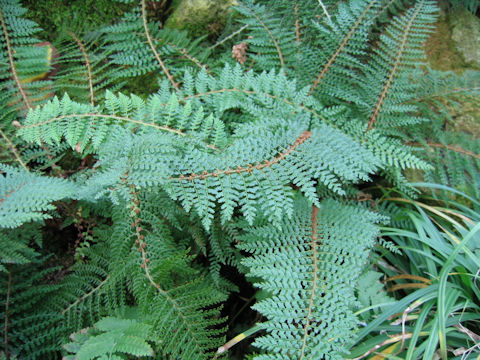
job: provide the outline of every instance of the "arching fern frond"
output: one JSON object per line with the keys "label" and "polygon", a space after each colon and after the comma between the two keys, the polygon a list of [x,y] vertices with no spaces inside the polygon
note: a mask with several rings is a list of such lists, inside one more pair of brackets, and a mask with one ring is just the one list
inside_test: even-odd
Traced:
{"label": "arching fern frond", "polygon": [[7,272],[6,268],[7,264],[27,264],[36,258],[39,254],[30,246],[33,241],[37,244],[41,244],[40,227],[36,224],[30,224],[12,229],[0,229],[0,272]]}
{"label": "arching fern frond", "polygon": [[[292,214],[292,190],[288,185],[292,183],[299,187],[313,203],[317,203],[315,180],[335,193],[344,195],[343,182],[352,183],[369,179],[369,174],[375,171],[379,162],[374,156],[343,134],[325,125],[318,127],[311,132],[305,130],[305,124],[299,123],[290,125],[284,130],[278,122],[262,129],[257,128],[257,142],[241,132],[233,140],[232,145],[220,152],[190,148],[186,153],[178,152],[179,146],[155,134],[133,135],[120,133],[105,144],[99,154],[99,159],[103,166],[86,183],[86,189],[117,187],[122,188],[121,181],[122,174],[128,173],[131,182],[140,187],[161,186],[174,200],[179,200],[186,211],[195,210],[202,219],[205,228],[209,229],[217,201],[221,204],[222,220],[228,221],[238,205],[249,222],[254,220],[258,205],[271,221],[277,221]],[[178,150],[175,154],[172,146]],[[260,199],[272,199],[266,202]]]}
{"label": "arching fern frond", "polygon": [[[141,313],[147,316],[157,339],[161,342],[162,352],[173,358],[192,359],[208,359],[223,340],[222,320],[219,315],[219,304],[226,299],[225,295],[215,289],[209,280],[191,266],[192,257],[188,255],[188,250],[176,244],[162,218],[161,214],[155,212],[155,207],[149,206],[149,201],[156,198],[155,194],[147,191],[141,192],[128,184],[130,180],[127,175],[124,179],[129,190],[130,199],[121,210],[116,212],[114,219],[115,225],[113,240],[117,259],[123,259],[116,264],[112,264],[112,273],[123,273],[132,283],[132,292]],[[121,233],[122,237],[115,236]]]}
{"label": "arching fern frond", "polygon": [[480,102],[480,71],[468,71],[461,75],[457,75],[451,72],[445,72],[428,69],[428,73],[420,80],[416,95],[412,102],[416,104],[422,116],[432,119],[428,126],[416,127],[409,129],[408,133],[414,141],[410,141],[411,145],[420,147],[418,154],[433,164],[433,168],[425,173],[426,180],[461,188],[476,196],[480,194],[479,180],[480,176],[480,141],[473,130],[473,136],[452,130],[460,123],[459,118],[455,119],[455,114],[463,114],[467,108],[476,113]]}
{"label": "arching fern frond", "polygon": [[49,81],[39,80],[48,72],[52,58],[52,49],[31,36],[40,30],[37,24],[22,17],[27,10],[22,8],[18,0],[1,0],[0,5],[0,59],[3,64],[8,64],[5,71],[0,74],[0,84],[2,91],[9,92],[10,104],[19,110],[29,109],[44,100],[51,91]]}
{"label": "arching fern frond", "polygon": [[310,94],[314,93],[315,89],[322,83],[320,90],[330,95],[335,94],[334,89],[339,92],[342,87],[348,87],[350,78],[354,76],[353,70],[362,66],[359,56],[365,55],[365,50],[368,45],[368,36],[376,15],[379,11],[381,4],[381,0],[363,1],[358,1],[354,0],[347,3],[340,3],[336,9],[335,16],[327,21],[323,25],[317,22],[317,30],[318,34],[316,41],[320,47],[316,61],[317,65],[322,64],[318,73],[313,79],[309,92]]}
{"label": "arching fern frond", "polygon": [[110,57],[112,62],[123,67],[116,76],[121,78],[141,75],[152,72],[165,77],[173,88],[178,89],[177,78],[182,75],[186,66],[195,67],[202,67],[201,63],[206,56],[199,45],[200,39],[192,41],[186,36],[186,32],[181,32],[176,30],[162,29],[158,22],[149,22],[145,0],[140,0],[140,6],[125,15],[120,23],[106,27],[102,31],[106,34],[107,44],[106,49],[111,53]]}
{"label": "arching fern frond", "polygon": [[424,147],[423,151],[418,152],[432,163],[433,168],[425,173],[425,179],[430,182],[444,184],[453,187],[459,188],[475,196],[480,195],[480,140],[463,133],[445,132],[433,141],[429,140],[414,144]]}
{"label": "arching fern frond", "polygon": [[193,112],[190,104],[180,105],[177,97],[173,93],[167,103],[163,103],[158,95],[154,95],[146,102],[136,95],[126,96],[121,93],[117,96],[107,91],[103,105],[95,106],[73,102],[67,94],[60,100],[56,97],[43,106],[29,112],[24,123],[20,128],[19,134],[28,142],[58,145],[63,139],[78,152],[82,152],[90,145],[96,152],[106,140],[113,125],[122,125],[131,130],[149,128],[196,142],[206,141],[203,146],[208,145],[214,147],[221,144],[224,139],[223,128],[221,121],[210,116],[205,116],[202,107]]}
{"label": "arching fern frond", "polygon": [[112,66],[108,59],[109,54],[104,48],[105,42],[99,39],[99,34],[88,36],[88,40],[72,32],[68,32],[69,37],[58,47],[60,54],[56,60],[56,66],[60,67],[55,77],[55,81],[54,85],[56,92],[62,94],[67,92],[72,99],[83,102],[89,102],[94,105],[104,99],[105,88],[112,92],[119,89],[124,83],[115,81],[118,69]]}

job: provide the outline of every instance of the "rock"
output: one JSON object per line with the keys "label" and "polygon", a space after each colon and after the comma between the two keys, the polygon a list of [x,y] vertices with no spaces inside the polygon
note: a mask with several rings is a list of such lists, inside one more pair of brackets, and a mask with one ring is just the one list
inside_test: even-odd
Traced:
{"label": "rock", "polygon": [[470,101],[466,101],[461,104],[461,109],[456,113],[452,114],[455,121],[453,126],[451,126],[451,130],[458,132],[463,132],[471,135],[475,138],[480,139],[480,114],[478,106],[478,103],[468,102]]}
{"label": "rock", "polygon": [[456,10],[449,14],[448,18],[452,31],[452,40],[457,51],[462,57],[466,64],[473,67],[480,68],[480,19],[467,10]]}
{"label": "rock", "polygon": [[174,0],[171,6],[174,10],[165,23],[165,27],[173,29],[178,29],[187,30],[194,37],[209,34],[218,35],[225,24],[228,15],[229,9],[232,5],[236,4],[236,0]]}

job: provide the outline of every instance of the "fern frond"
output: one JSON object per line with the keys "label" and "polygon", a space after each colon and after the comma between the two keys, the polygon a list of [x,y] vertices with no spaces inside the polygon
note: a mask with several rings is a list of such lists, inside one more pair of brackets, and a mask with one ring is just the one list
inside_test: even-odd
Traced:
{"label": "fern frond", "polygon": [[117,71],[108,60],[109,52],[104,49],[105,43],[100,40],[98,35],[88,36],[88,40],[70,31],[69,35],[70,39],[65,40],[62,44],[58,46],[60,55],[56,60],[56,64],[59,68],[58,72],[55,76],[55,81],[54,85],[56,92],[62,94],[66,92],[75,100],[83,102],[88,101],[93,105],[101,101],[107,88],[112,92],[117,90],[124,84],[115,81]]}
{"label": "fern frond", "polygon": [[358,82],[359,92],[355,100],[359,107],[361,112],[369,118],[367,131],[377,127],[385,130],[389,128],[415,124],[420,123],[421,119],[410,114],[416,111],[415,107],[405,103],[413,98],[416,85],[411,81],[410,76],[417,76],[414,68],[421,65],[424,58],[423,44],[432,30],[438,9],[433,1],[424,0],[418,2],[402,16],[396,16],[381,36],[378,47],[374,49],[371,60],[363,69],[364,76]]}
{"label": "fern frond", "polygon": [[475,112],[480,104],[480,72],[474,71],[468,71],[461,75],[428,69],[428,73],[419,81],[419,87],[412,102],[418,107],[421,115],[432,120],[428,127],[424,126],[409,129],[408,134],[413,140],[409,144],[418,147],[417,154],[433,164],[433,168],[425,173],[426,180],[440,183],[454,187],[459,187],[474,195],[478,195],[480,191],[478,180],[480,176],[480,140],[472,136],[454,131],[457,120],[453,118],[455,114],[462,113],[467,108],[472,108]]}
{"label": "fern frond", "polygon": [[202,109],[198,109],[192,116],[192,110],[189,104],[182,106],[174,94],[170,98],[167,104],[162,102],[159,96],[153,95],[146,104],[140,97],[133,95],[129,97],[122,94],[116,96],[112,93],[107,91],[104,104],[95,106],[73,102],[67,94],[60,100],[56,97],[43,106],[29,112],[24,123],[19,130],[19,135],[29,142],[57,145],[64,139],[73,148],[79,152],[83,152],[90,144],[96,152],[106,140],[112,125],[124,125],[127,129],[144,128],[149,128],[187,138],[195,142],[195,137],[190,137],[189,132],[193,133],[206,123],[205,134],[199,138],[209,137],[211,132],[220,132],[221,122],[211,116],[206,118]]}
{"label": "fern frond", "polygon": [[51,84],[49,81],[41,81],[37,80],[38,77],[48,72],[50,66],[52,49],[47,46],[32,46],[41,42],[31,36],[40,30],[37,24],[30,20],[25,19],[21,17],[27,11],[20,6],[19,0],[2,0],[0,3],[0,23],[1,27],[0,38],[2,59],[8,60],[8,71],[0,75],[1,86],[3,90],[9,92],[11,104],[15,104],[17,109],[30,109],[37,103],[43,101],[47,94],[51,92],[50,88]]}
{"label": "fern frond", "polygon": [[117,74],[118,78],[136,76],[152,72],[161,73],[168,81],[171,87],[177,90],[179,86],[176,79],[184,73],[184,66],[204,67],[201,63],[206,56],[198,45],[201,40],[192,41],[187,37],[186,33],[175,30],[161,29],[159,22],[149,22],[147,16],[146,1],[140,0],[140,6],[124,16],[121,22],[103,29],[108,43],[106,47],[107,51],[111,53],[110,57],[112,62],[123,67]]}
{"label": "fern frond", "polygon": [[5,273],[7,264],[26,264],[30,262],[38,256],[37,252],[29,246],[33,240],[36,244],[41,244],[41,236],[39,239],[40,229],[38,224],[30,224],[12,229],[1,229],[0,234],[0,272],[4,271]]}
{"label": "fern frond", "polygon": [[134,319],[122,319],[111,317],[106,317],[95,323],[93,329],[72,335],[73,342],[64,345],[64,348],[76,356],[70,355],[64,359],[76,359],[80,360],[103,359],[107,356],[111,359],[120,359],[124,358],[120,354],[132,355],[138,357],[153,357],[154,352],[151,346],[146,340],[152,340],[151,326],[147,324],[139,322]]}
{"label": "fern frond", "polygon": [[[70,269],[70,273],[61,280],[60,285],[60,289],[55,299],[50,300],[50,307],[56,311],[61,315],[61,326],[69,333],[74,332],[91,325],[101,317],[109,314],[113,314],[116,309],[123,307],[126,303],[124,292],[126,285],[120,281],[115,281],[109,273],[109,264],[110,258],[108,254],[110,250],[109,246],[105,245],[106,239],[101,237],[100,243],[95,245],[84,251],[84,261],[79,261]],[[105,237],[109,236],[105,233]]]}
{"label": "fern frond", "polygon": [[459,187],[464,191],[469,189],[468,193],[476,196],[480,194],[480,140],[474,138],[466,134],[450,132],[445,132],[438,137],[435,142],[431,141],[416,143],[425,149],[419,153],[432,163],[433,168],[425,173],[425,178],[428,182],[444,184],[453,187]]}
{"label": "fern frond", "polygon": [[[207,359],[223,340],[222,320],[219,316],[219,303],[225,300],[225,295],[215,290],[208,280],[198,274],[189,264],[192,260],[187,251],[176,245],[170,234],[169,228],[162,224],[161,214],[155,213],[153,208],[148,205],[150,199],[155,198],[155,194],[137,191],[133,186],[128,185],[130,199],[126,205],[129,210],[117,211],[115,228],[125,235],[121,238],[115,237],[118,259],[122,259],[123,264],[116,264],[112,271],[124,273],[132,282],[132,291],[142,314],[148,316],[154,332],[161,343],[162,351],[173,358],[181,356],[182,359]],[[127,263],[128,269],[126,273],[124,268]],[[127,176],[123,181],[130,182]]]}
{"label": "fern frond", "polygon": [[255,340],[254,345],[268,352],[255,358],[258,359],[294,358],[299,359],[342,359],[348,343],[352,338],[357,323],[351,307],[355,304],[354,289],[369,250],[379,230],[374,224],[380,220],[379,216],[362,209],[346,206],[331,200],[325,200],[318,207],[309,205],[305,200],[297,200],[295,216],[292,220],[283,222],[280,232],[274,227],[265,223],[246,228],[246,234],[241,237],[239,248],[253,255],[242,262],[250,269],[250,275],[261,277],[262,281],[256,285],[271,293],[271,297],[257,303],[253,308],[266,316],[268,320],[260,325],[269,333]]}
{"label": "fern frond", "polygon": [[[322,64],[320,72],[316,75],[308,93],[311,95],[320,83],[329,84],[321,87],[325,93],[333,94],[331,87],[336,88],[340,88],[348,84],[349,73],[352,74],[352,68],[361,67],[357,57],[364,55],[367,44],[369,31],[379,11],[382,2],[378,0],[366,1],[351,1],[347,4],[341,3],[338,7],[334,18],[322,25],[317,22],[317,31],[319,34],[317,41],[321,47],[316,64]],[[324,79],[328,73],[330,75],[330,79]]]}
{"label": "fern frond", "polygon": [[45,269],[41,267],[42,261],[34,258],[29,265],[8,265],[8,274],[0,273],[0,319],[2,323],[2,336],[4,340],[0,345],[0,349],[8,356],[16,356],[26,359],[53,359],[60,344],[59,341],[64,330],[58,326],[60,318],[59,314],[47,307],[48,300],[53,297],[58,289],[58,285],[43,285],[44,278],[57,269],[53,268]]}
{"label": "fern frond", "polygon": [[294,23],[288,20],[284,21],[279,17],[271,17],[272,7],[277,4],[259,5],[250,0],[239,2],[236,10],[245,17],[238,21],[248,26],[247,30],[250,35],[246,41],[249,45],[249,54],[260,69],[282,68],[286,71],[293,65],[292,63],[295,59],[296,45]]}
{"label": "fern frond", "polygon": [[[315,180],[336,193],[344,195],[343,182],[356,182],[369,179],[369,174],[375,171],[378,162],[370,153],[341,133],[324,125],[318,127],[311,132],[303,130],[305,125],[299,124],[288,126],[288,130],[272,128],[257,129],[258,142],[241,133],[233,139],[232,145],[220,152],[211,153],[207,148],[176,154],[172,152],[172,144],[169,139],[153,134],[137,135],[121,134],[105,144],[99,154],[102,170],[88,180],[85,187],[92,189],[103,181],[107,181],[101,186],[122,188],[121,181],[122,174],[128,173],[131,182],[140,187],[161,186],[174,200],[179,200],[186,211],[194,209],[201,218],[206,229],[210,228],[217,201],[221,204],[223,222],[229,220],[234,208],[239,206],[249,222],[253,221],[258,207],[273,221],[278,221],[285,215],[290,216],[292,212],[292,191],[287,185],[292,183],[299,187],[313,203],[317,203]],[[260,200],[266,198],[272,201],[266,202]]]}
{"label": "fern frond", "polygon": [[32,220],[37,221],[52,217],[45,211],[56,209],[52,202],[67,198],[74,198],[78,190],[77,186],[73,182],[63,179],[42,176],[31,173],[24,170],[2,165],[0,168],[4,173],[0,178],[0,227],[7,228],[14,228]]}

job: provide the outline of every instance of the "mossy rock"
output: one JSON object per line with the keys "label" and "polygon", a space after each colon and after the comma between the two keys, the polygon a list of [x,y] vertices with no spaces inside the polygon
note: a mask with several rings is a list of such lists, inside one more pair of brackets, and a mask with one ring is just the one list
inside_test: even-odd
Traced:
{"label": "mossy rock", "polygon": [[452,31],[452,35],[451,37],[457,50],[461,55],[466,64],[472,67],[479,68],[480,70],[480,18],[478,18],[470,12],[466,10],[457,10],[449,14],[448,18]]}
{"label": "mossy rock", "polygon": [[478,103],[468,102],[470,101],[466,101],[461,103],[461,107],[457,110],[452,110],[451,115],[454,120],[453,124],[447,127],[448,130],[459,132],[463,132],[471,135],[475,138],[480,139],[480,113]]}
{"label": "mossy rock", "polygon": [[226,22],[229,12],[230,7],[238,2],[234,0],[174,0],[171,6],[174,10],[165,23],[165,27],[173,29],[187,30],[192,37],[196,37],[209,34],[217,36],[223,28]]}

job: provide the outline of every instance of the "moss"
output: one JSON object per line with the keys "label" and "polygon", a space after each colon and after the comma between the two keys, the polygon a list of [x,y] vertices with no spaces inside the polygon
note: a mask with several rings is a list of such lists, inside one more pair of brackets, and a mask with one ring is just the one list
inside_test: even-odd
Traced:
{"label": "moss", "polygon": [[450,70],[459,73],[463,72],[467,67],[461,56],[456,49],[451,37],[452,35],[450,25],[449,25],[445,15],[440,17],[436,24],[436,28],[433,34],[429,38],[425,45],[425,48],[428,62],[432,68],[439,70],[448,71]]}
{"label": "moss", "polygon": [[187,30],[192,37],[196,37],[206,35],[218,36],[225,25],[230,6],[234,4],[236,0],[174,0],[171,6],[174,10],[170,17],[166,20],[165,27],[173,29]]}
{"label": "moss", "polygon": [[38,23],[43,30],[36,35],[36,37],[44,40],[48,40],[52,42],[57,41],[68,31],[72,31],[76,32],[95,29],[113,22],[126,11],[133,7],[130,5],[116,3],[112,7],[112,2],[108,0],[25,0],[21,2],[28,10],[26,17]]}
{"label": "moss", "polygon": [[454,124],[446,126],[448,130],[459,132],[463,132],[471,135],[475,138],[480,139],[480,113],[478,103],[474,103],[466,101],[461,104],[461,108],[456,111],[454,110],[451,114],[454,120]]}
{"label": "moss", "polygon": [[451,37],[457,50],[461,55],[465,63],[473,68],[480,69],[480,19],[465,9],[460,9],[449,14],[448,18],[452,31]]}
{"label": "moss", "polygon": [[[466,70],[478,70],[479,68],[474,66],[466,61],[459,49],[459,45],[462,41],[459,37],[460,32],[457,30],[462,27],[469,28],[473,20],[469,17],[474,17],[474,21],[480,21],[465,10],[467,19],[458,16],[458,12],[448,12],[442,11],[437,22],[435,32],[431,35],[426,44],[426,52],[428,62],[432,68],[445,71],[453,71],[458,74],[462,73]],[[450,114],[454,120],[453,124],[446,123],[447,130],[453,131],[464,132],[472,135],[477,138],[480,138],[480,112],[477,104],[470,101],[463,101],[458,109],[451,109]],[[468,38],[464,33],[463,37]],[[477,43],[477,48],[480,48]]]}

